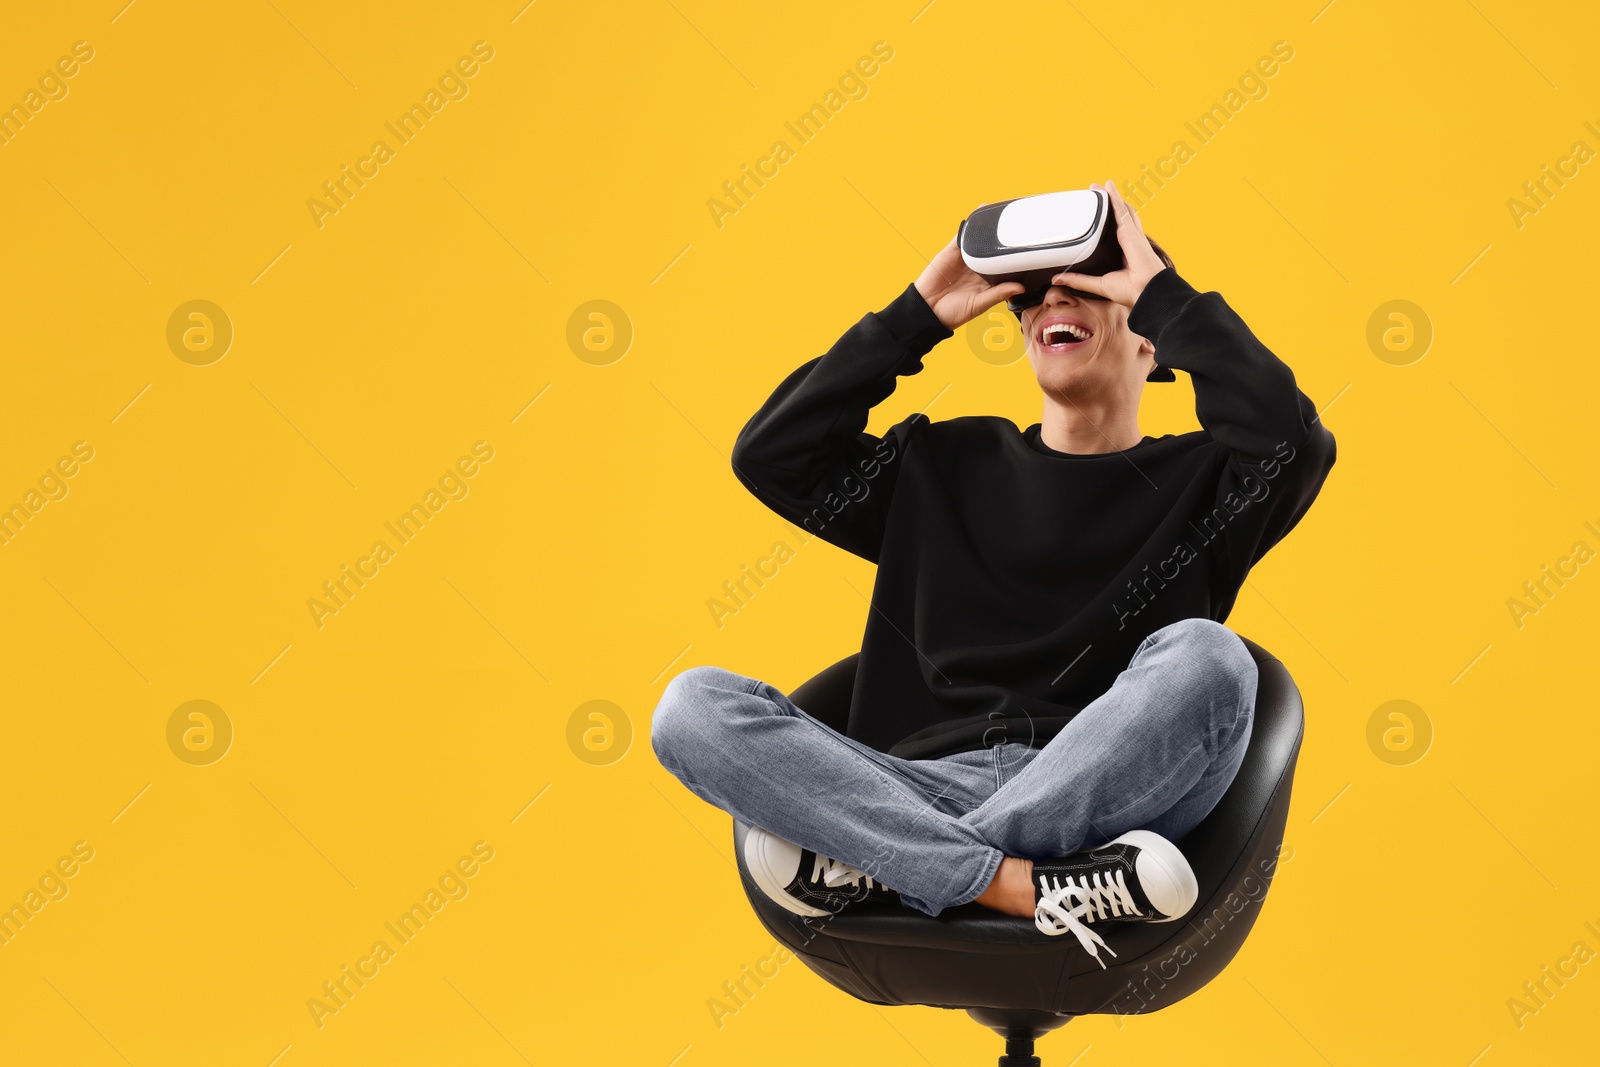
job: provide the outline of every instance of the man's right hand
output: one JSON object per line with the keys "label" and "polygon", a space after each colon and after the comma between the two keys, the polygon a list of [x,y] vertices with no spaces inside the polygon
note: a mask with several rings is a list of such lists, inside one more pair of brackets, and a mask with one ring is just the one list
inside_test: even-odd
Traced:
{"label": "man's right hand", "polygon": [[991,285],[967,266],[961,255],[956,237],[932,260],[915,283],[915,287],[944,326],[953,331],[982,314],[998,303],[1022,292],[1025,287],[1017,281]]}

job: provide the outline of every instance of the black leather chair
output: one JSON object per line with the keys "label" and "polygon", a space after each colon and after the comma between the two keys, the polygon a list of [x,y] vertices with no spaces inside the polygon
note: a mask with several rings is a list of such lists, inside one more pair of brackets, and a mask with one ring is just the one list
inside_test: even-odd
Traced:
{"label": "black leather chair", "polygon": [[[963,1010],[1007,1039],[1000,1067],[1037,1067],[1034,1040],[1082,1014],[1146,1014],[1192,994],[1221,972],[1241,947],[1258,914],[1277,865],[1304,723],[1300,694],[1282,663],[1254,643],[1245,641],[1261,672],[1252,735],[1239,774],[1213,812],[1178,844],[1196,873],[1201,892],[1196,907],[1181,921],[1165,924],[1120,924],[1100,931],[1115,954],[1104,970],[1071,938],[1045,936],[1028,919],[1006,916],[972,903],[932,917],[895,905],[858,907],[821,919],[799,918],[770,901],[752,881],[742,855],[747,826],[734,822],[735,852],[746,895],[765,928],[823,979],[861,1000],[878,1005],[921,1005]],[[857,657],[851,655],[796,689],[791,698],[811,715],[841,730],[849,704]]]}

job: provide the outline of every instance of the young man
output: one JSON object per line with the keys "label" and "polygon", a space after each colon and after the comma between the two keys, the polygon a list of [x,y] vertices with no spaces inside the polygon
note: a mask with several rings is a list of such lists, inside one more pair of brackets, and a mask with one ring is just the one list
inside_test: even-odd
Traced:
{"label": "young man", "polygon": [[[653,718],[653,744],[661,763],[697,795],[751,825],[745,860],[762,890],[791,912],[818,917],[867,901],[896,901],[931,915],[968,901],[1033,920],[1045,934],[1071,933],[1095,959],[1104,943],[1089,923],[1177,920],[1193,906],[1199,889],[1177,842],[1209,813],[1235,777],[1249,739],[1257,678],[1253,659],[1225,620],[1250,568],[1302,518],[1334,463],[1336,445],[1292,375],[1215,292],[1199,293],[1180,277],[1110,182],[1124,268],[1101,277],[1061,273],[1044,294],[1024,294],[1018,282],[992,286],[966,268],[954,241],[885,310],[865,316],[826,353],[790,374],[741,432],[732,457],[738,479],[779,515],[879,566],[844,734],[815,721],[771,685],[710,666],[687,670],[671,681]],[[906,418],[880,438],[864,432],[870,413],[939,341],[1004,298],[1016,307],[1043,402],[1042,421],[1024,431],[1000,417]],[[1144,384],[1157,363],[1191,375],[1201,431],[1144,437],[1136,418]]]}

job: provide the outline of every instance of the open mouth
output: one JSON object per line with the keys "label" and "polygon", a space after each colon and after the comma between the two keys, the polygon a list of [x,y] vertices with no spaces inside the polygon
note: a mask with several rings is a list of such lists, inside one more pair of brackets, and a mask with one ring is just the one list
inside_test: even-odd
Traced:
{"label": "open mouth", "polygon": [[1048,353],[1064,352],[1088,341],[1094,336],[1093,331],[1084,324],[1070,319],[1054,318],[1041,324],[1036,335],[1040,349]]}

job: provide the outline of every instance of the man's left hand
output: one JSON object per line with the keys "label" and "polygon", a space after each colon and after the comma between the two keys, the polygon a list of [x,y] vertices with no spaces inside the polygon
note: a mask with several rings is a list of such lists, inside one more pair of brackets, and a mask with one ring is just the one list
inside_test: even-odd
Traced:
{"label": "man's left hand", "polygon": [[1117,238],[1123,253],[1124,265],[1121,269],[1099,276],[1067,272],[1054,276],[1051,284],[1067,286],[1108,299],[1131,308],[1151,278],[1167,267],[1154,251],[1135,212],[1122,198],[1113,181],[1107,181],[1103,187],[1109,196],[1117,224]]}

